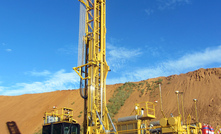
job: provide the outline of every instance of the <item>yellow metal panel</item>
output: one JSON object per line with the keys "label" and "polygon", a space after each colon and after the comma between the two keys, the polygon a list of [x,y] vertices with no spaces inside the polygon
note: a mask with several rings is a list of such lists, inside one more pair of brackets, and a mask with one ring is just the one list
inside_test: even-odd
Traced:
{"label": "yellow metal panel", "polygon": [[118,134],[140,134],[141,132],[141,120],[137,120],[133,121],[121,122],[117,123],[117,130]]}
{"label": "yellow metal panel", "polygon": [[175,133],[176,131],[170,127],[166,127],[168,128],[162,128],[162,133]]}

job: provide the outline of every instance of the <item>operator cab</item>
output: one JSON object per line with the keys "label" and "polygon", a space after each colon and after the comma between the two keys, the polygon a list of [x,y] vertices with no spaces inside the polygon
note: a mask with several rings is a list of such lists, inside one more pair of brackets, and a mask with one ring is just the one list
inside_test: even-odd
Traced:
{"label": "operator cab", "polygon": [[80,125],[78,123],[74,123],[60,122],[55,122],[57,123],[52,123],[45,125],[43,125],[43,129],[42,134],[80,134]]}
{"label": "operator cab", "polygon": [[61,108],[58,109],[56,107],[53,111],[49,112],[45,112],[45,116],[43,117],[44,121],[43,129],[42,130],[42,134],[80,134],[80,126],[74,118],[73,120],[73,109],[65,107]]}

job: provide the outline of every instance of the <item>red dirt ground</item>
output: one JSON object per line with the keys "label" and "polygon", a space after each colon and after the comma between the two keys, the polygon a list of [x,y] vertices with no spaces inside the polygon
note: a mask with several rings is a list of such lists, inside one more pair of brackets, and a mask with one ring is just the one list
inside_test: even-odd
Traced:
{"label": "red dirt ground", "polygon": [[[201,69],[191,72],[184,74],[177,75],[173,75],[168,77],[161,77],[152,79],[144,80],[150,83],[159,79],[163,80],[162,84],[162,88],[163,110],[167,117],[172,113],[177,116],[178,112],[177,107],[177,102],[175,92],[176,90],[184,92],[185,119],[189,113],[190,114],[194,123],[195,117],[193,98],[199,99],[197,105],[198,111],[198,117],[200,122],[208,124],[214,126],[220,125],[221,114],[221,68],[213,68],[211,69]],[[81,111],[83,111],[83,101],[79,94],[79,90],[65,90],[63,91],[58,91],[46,93],[36,94],[27,94],[19,96],[0,96],[0,129],[2,134],[6,134],[9,133],[7,129],[6,122],[9,121],[15,121],[18,127],[22,134],[32,134],[40,130],[42,126],[44,113],[46,111],[50,111],[55,104],[58,107],[69,107],[74,109],[74,118],[81,124],[83,120],[83,117],[78,118],[77,116],[79,116]],[[130,115],[134,108],[134,104],[139,102],[146,101],[151,101],[158,100],[158,103],[156,107],[156,112],[157,120],[163,117],[160,111],[159,94],[158,88],[151,94],[148,92],[140,96],[140,91],[137,90],[136,89],[126,101],[123,107],[122,106],[115,118],[123,117]],[[107,85],[107,100],[111,97],[114,91],[118,87],[123,85],[121,84],[117,84],[113,85]],[[139,82],[135,82],[136,84],[141,83]]]}

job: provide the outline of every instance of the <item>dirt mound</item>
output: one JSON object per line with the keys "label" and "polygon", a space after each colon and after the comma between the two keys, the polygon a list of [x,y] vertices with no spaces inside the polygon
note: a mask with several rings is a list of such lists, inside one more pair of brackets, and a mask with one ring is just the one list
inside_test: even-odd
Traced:
{"label": "dirt mound", "polygon": [[[134,108],[134,104],[138,102],[146,101],[150,101],[159,100],[159,92],[158,88],[154,88],[148,87],[148,83],[153,83],[159,80],[162,80],[162,87],[163,109],[167,117],[172,113],[177,116],[178,112],[177,107],[177,102],[175,92],[176,90],[184,92],[184,97],[185,117],[186,119],[188,114],[191,114],[192,121],[196,120],[195,116],[193,99],[195,98],[198,99],[197,107],[198,109],[198,117],[200,122],[209,124],[215,126],[219,124],[219,120],[221,117],[221,106],[219,105],[221,102],[221,68],[213,68],[211,69],[201,69],[191,72],[184,74],[168,76],[169,77],[162,77],[141,81],[135,83],[139,86],[135,88],[134,87],[134,91],[126,101],[115,116],[114,118],[117,120],[117,118],[130,115]],[[74,109],[74,117],[81,124],[83,120],[83,101],[79,94],[79,90],[66,90],[64,91],[57,91],[48,93],[36,94],[27,94],[19,96],[0,96],[0,120],[1,118],[0,127],[1,133],[8,133],[6,122],[11,121],[15,121],[18,127],[22,134],[30,134],[38,131],[41,129],[43,122],[43,118],[44,112],[52,110],[52,107],[56,105],[58,107],[69,107]],[[107,85],[107,100],[109,100],[114,92],[118,88],[124,84],[116,84],[114,85]],[[156,112],[157,120],[163,117],[160,111],[160,104],[158,103],[156,107]]]}
{"label": "dirt mound", "polygon": [[[176,96],[175,91],[179,91],[184,92],[183,98],[184,102],[185,120],[187,120],[187,116],[190,114],[193,122],[196,121],[195,114],[195,108],[193,100],[195,97],[198,101],[197,104],[198,114],[198,118],[200,122],[204,123],[209,124],[215,127],[215,126],[220,125],[219,121],[221,117],[220,111],[221,109],[221,89],[220,91],[221,83],[221,68],[215,68],[211,69],[201,69],[185,74],[176,75],[172,75],[167,77],[161,77],[153,79],[145,80],[150,83],[162,78],[162,89],[163,109],[166,116],[169,117],[172,112],[174,115],[178,115],[178,111],[177,100]],[[157,100],[158,102],[156,108],[156,112],[157,120],[163,117],[160,110],[160,106],[159,91],[157,87],[152,93],[144,93],[140,98],[140,92],[136,90],[126,102],[124,106],[120,110],[118,115],[115,116],[118,118],[127,115],[131,114],[127,111],[132,111],[133,107],[131,107],[132,104],[144,101],[153,101]]]}

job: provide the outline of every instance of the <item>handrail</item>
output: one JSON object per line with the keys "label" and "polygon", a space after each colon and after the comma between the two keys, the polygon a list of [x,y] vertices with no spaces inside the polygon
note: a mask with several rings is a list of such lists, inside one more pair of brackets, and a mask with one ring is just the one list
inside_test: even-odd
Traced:
{"label": "handrail", "polygon": [[137,116],[138,115],[142,115],[141,111],[142,112],[143,110],[144,114],[143,117],[148,116],[154,116],[155,118],[155,103],[147,101],[143,102],[137,103],[135,105],[136,108],[132,111],[131,115],[135,110]]}
{"label": "handrail", "polygon": [[51,123],[49,122],[48,121],[48,117],[50,116],[55,117],[55,121],[57,122],[59,118],[60,121],[66,121],[68,120],[70,122],[77,122],[77,121],[73,119],[73,109],[65,107],[57,109],[55,109],[51,112],[45,112],[44,121],[45,124]]}

